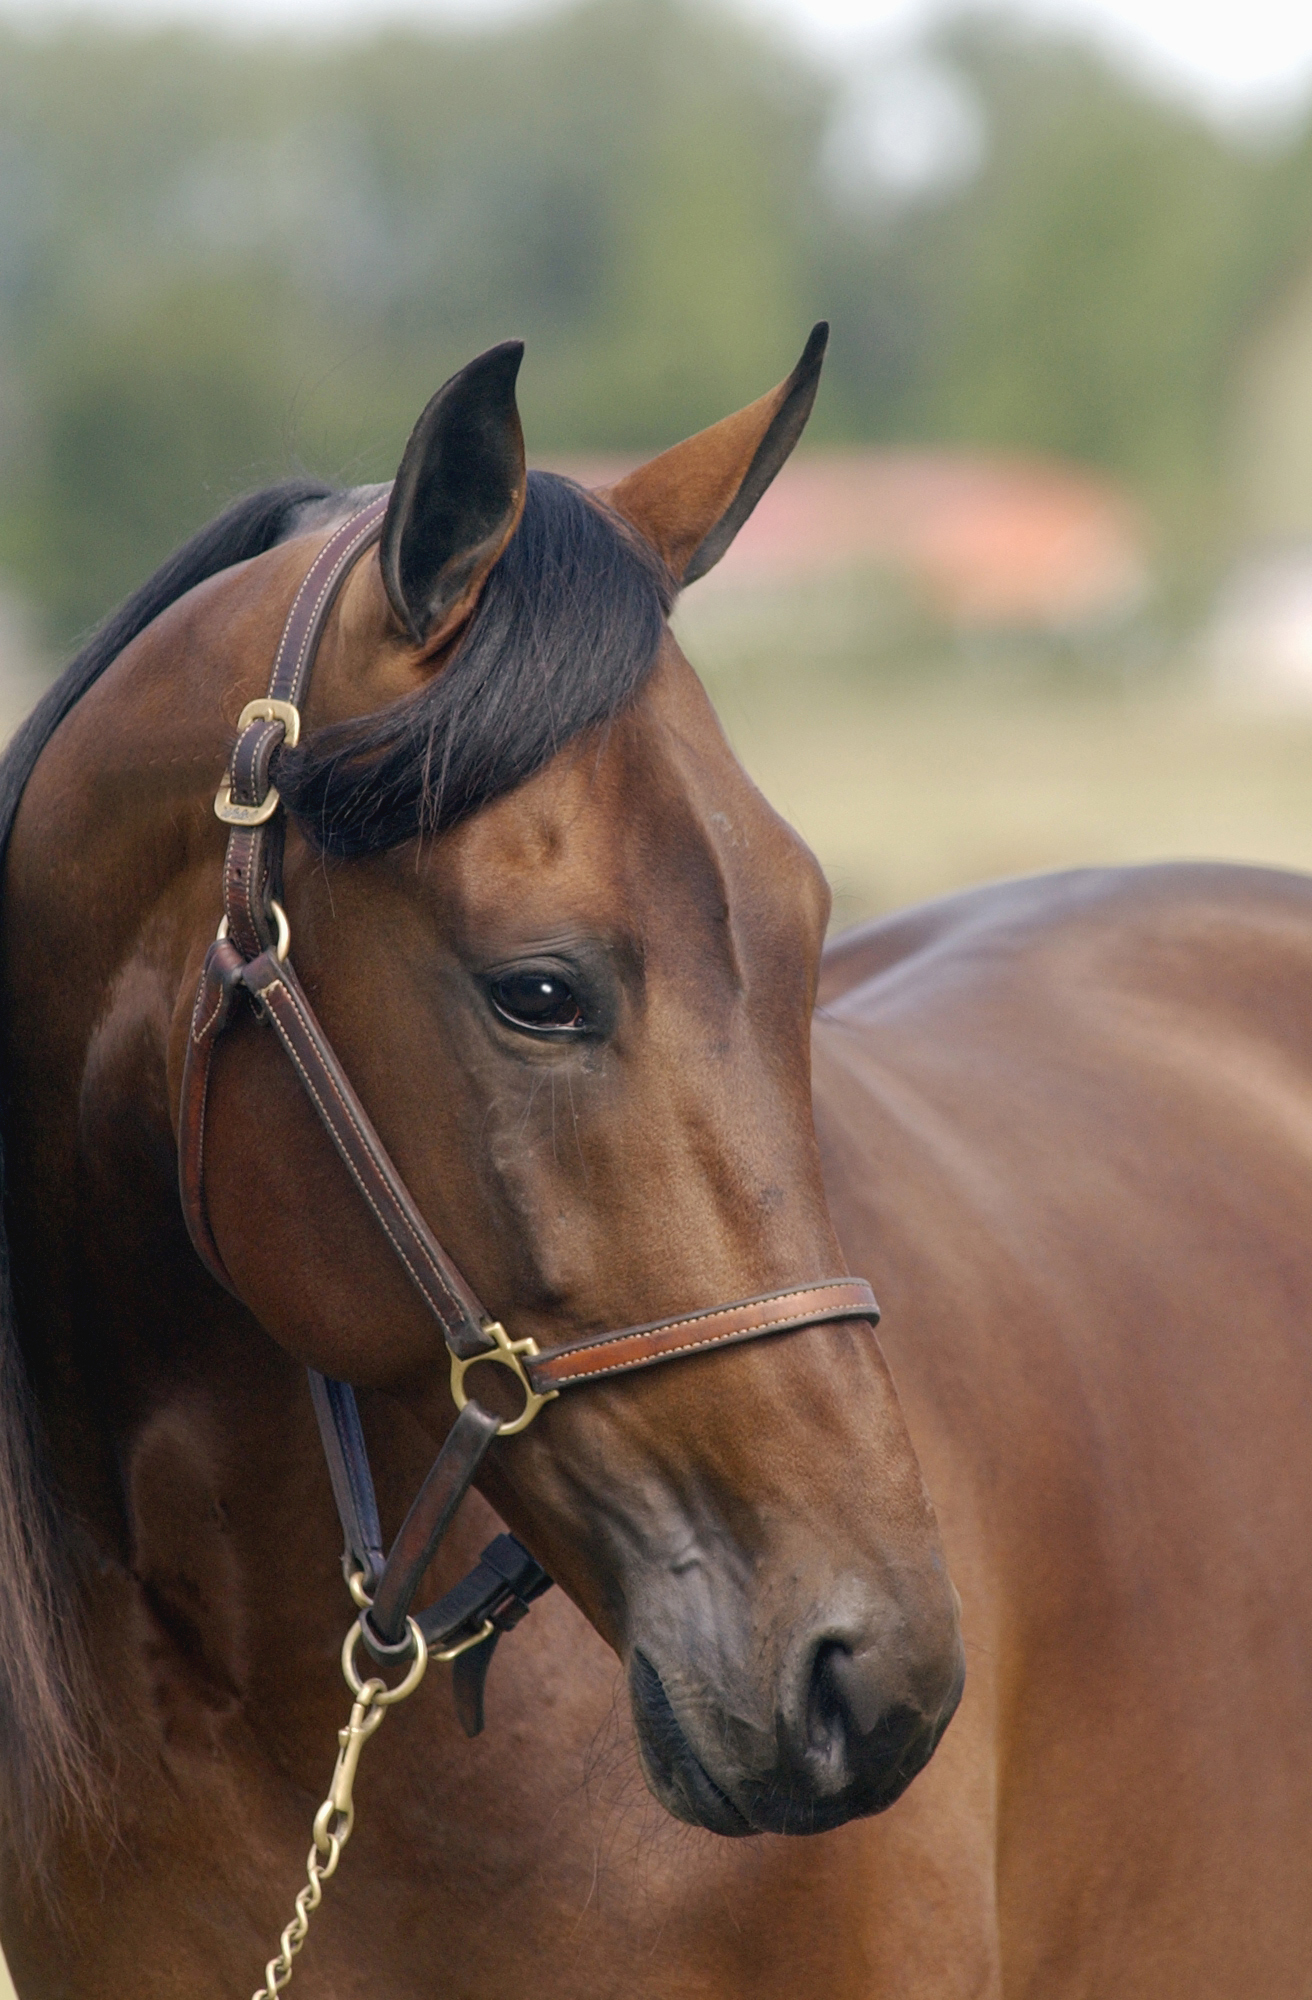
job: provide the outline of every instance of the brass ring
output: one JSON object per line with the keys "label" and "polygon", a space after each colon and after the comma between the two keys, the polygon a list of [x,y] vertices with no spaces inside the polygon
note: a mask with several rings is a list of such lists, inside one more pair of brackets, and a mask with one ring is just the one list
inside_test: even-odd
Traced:
{"label": "brass ring", "polygon": [[416,1621],[407,1617],[407,1627],[414,1649],[414,1658],[404,1680],[390,1690],[373,1675],[367,1683],[360,1678],[355,1662],[355,1656],[363,1636],[358,1622],[351,1624],[343,1643],[341,1661],[344,1676],[353,1696],[362,1697],[367,1685],[377,1689],[372,1698],[372,1707],[380,1709],[404,1699],[416,1689],[425,1674],[429,1656],[427,1643]]}
{"label": "brass ring", "polygon": [[546,1402],[554,1399],[560,1393],[554,1389],[541,1394],[534,1389],[523,1365],[523,1358],[535,1359],[539,1352],[536,1342],[530,1337],[517,1341],[511,1341],[500,1321],[484,1321],[482,1330],[496,1342],[495,1346],[487,1351],[464,1357],[453,1353],[451,1359],[451,1392],[458,1411],[463,1410],[468,1400],[464,1385],[464,1377],[469,1368],[481,1362],[492,1362],[509,1369],[515,1376],[525,1394],[525,1405],[519,1416],[501,1423],[497,1435],[504,1437],[516,1435],[527,1429]]}
{"label": "brass ring", "polygon": [[284,963],[288,955],[291,939],[291,933],[289,921],[281,903],[271,897],[270,910],[274,917],[277,929],[277,936],[275,948],[275,955],[279,963]]}
{"label": "brass ring", "polygon": [[[270,907],[274,916],[277,932],[275,955],[280,963],[285,962],[290,948],[291,934],[289,921],[281,904],[275,899],[271,899]],[[225,941],[229,935],[229,920],[226,913],[221,920],[216,937],[216,942]]]}

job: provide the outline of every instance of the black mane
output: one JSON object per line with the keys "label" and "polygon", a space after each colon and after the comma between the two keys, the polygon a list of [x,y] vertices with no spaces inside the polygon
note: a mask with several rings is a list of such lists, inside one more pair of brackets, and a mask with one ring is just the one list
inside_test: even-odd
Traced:
{"label": "black mane", "polygon": [[543,768],[573,737],[611,718],[635,696],[653,665],[676,586],[658,556],[568,479],[531,472],[522,522],[488,577],[476,614],[449,664],[419,693],[366,716],[322,730],[279,758],[276,781],[284,801],[319,846],[336,856],[359,856],[450,827]]}

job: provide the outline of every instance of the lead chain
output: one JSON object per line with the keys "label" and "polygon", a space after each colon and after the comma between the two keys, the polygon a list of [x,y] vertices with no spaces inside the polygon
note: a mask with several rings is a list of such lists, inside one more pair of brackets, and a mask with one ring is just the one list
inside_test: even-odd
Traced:
{"label": "lead chain", "polygon": [[385,1720],[388,1708],[407,1697],[421,1682],[429,1659],[427,1643],[413,1618],[407,1621],[414,1652],[405,1680],[391,1690],[377,1677],[361,1681],[354,1660],[361,1636],[358,1622],[349,1629],[342,1650],[342,1668],[347,1684],[355,1697],[347,1726],[338,1733],[339,1750],[329,1794],[315,1815],[312,1844],[307,1861],[307,1882],[295,1898],[295,1914],[281,1935],[279,1950],[265,1967],[265,1981],[252,2000],[275,2000],[291,1981],[295,1958],[307,1940],[310,1918],[323,1899],[323,1885],[335,1872],[354,1825],[353,1789],[363,1747]]}

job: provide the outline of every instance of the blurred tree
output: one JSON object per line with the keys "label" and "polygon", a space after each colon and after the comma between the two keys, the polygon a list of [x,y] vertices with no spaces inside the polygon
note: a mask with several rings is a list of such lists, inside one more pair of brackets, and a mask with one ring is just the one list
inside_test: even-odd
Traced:
{"label": "blurred tree", "polygon": [[1195,499],[1216,495],[1230,364],[1236,340],[1282,264],[1312,236],[1312,181],[1290,190],[1287,151],[1228,140],[1199,117],[1130,80],[1091,49],[1038,36],[1019,25],[976,17],[942,32],[933,51],[977,93],[988,137],[983,167],[967,185],[903,210],[870,229],[870,253],[876,275],[862,333],[869,390],[882,403],[874,425],[887,436],[929,437],[1062,452],[1125,474],[1161,510],[1196,524]]}
{"label": "blurred tree", "polygon": [[679,0],[589,0],[572,10],[479,33],[389,31],[368,42],[307,47],[79,27],[41,40],[0,28],[0,560],[63,641],[89,622],[234,491],[300,465],[349,481],[388,476],[415,415],[445,374],[483,346],[517,332],[530,341],[522,401],[534,450],[657,448],[757,394],[788,367],[815,316],[835,320],[834,348],[813,436],[980,443],[1072,453],[1125,475],[1168,518],[1195,525],[1218,492],[1220,421],[1234,346],[1312,234],[1312,140],[1246,149],[1130,81],[1091,52],[979,18],[951,26],[926,53],[979,108],[977,170],[919,189],[841,186],[825,149],[849,90],[758,30]]}

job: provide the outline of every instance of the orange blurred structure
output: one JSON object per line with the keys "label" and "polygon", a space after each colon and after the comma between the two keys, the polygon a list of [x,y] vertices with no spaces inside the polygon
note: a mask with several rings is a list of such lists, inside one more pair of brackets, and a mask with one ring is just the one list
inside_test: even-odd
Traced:
{"label": "orange blurred structure", "polygon": [[[955,625],[972,628],[1062,629],[1083,626],[1132,613],[1147,592],[1149,572],[1143,533],[1131,504],[1112,482],[1085,468],[1054,460],[927,449],[818,453],[793,462],[765,496],[720,568],[710,573],[702,589],[812,582],[865,569],[893,572],[924,593],[934,610]],[[627,460],[558,461],[558,468],[590,484],[602,484],[627,470]]]}

